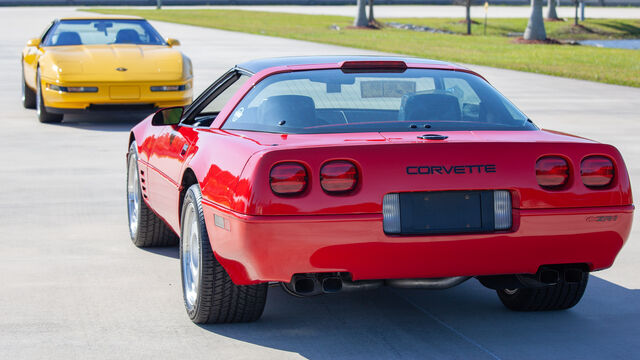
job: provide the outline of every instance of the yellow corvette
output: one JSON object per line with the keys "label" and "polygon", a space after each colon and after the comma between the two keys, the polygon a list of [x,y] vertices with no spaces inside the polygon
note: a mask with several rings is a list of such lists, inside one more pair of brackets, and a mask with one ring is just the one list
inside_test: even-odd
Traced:
{"label": "yellow corvette", "polygon": [[189,105],[192,99],[192,68],[190,59],[174,48],[180,43],[174,39],[163,39],[155,29],[143,18],[118,16],[94,18],[65,18],[53,21],[41,37],[29,40],[22,54],[22,101],[25,108],[36,108],[40,122],[61,122],[63,114],[89,111],[112,110],[138,110],[152,112],[155,108]]}

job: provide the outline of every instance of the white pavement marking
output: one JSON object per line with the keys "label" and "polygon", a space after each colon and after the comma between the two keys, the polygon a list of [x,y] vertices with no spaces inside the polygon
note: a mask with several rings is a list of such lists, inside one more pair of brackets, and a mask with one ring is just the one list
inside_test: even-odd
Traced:
{"label": "white pavement marking", "polygon": [[[73,117],[61,125],[38,124],[34,111],[21,108],[19,53],[29,37],[36,37],[53,17],[78,14],[71,8],[28,8],[2,8],[0,14],[0,104],[3,110],[0,150],[0,235],[0,359],[63,358],[318,359],[475,358],[489,355],[465,339],[469,339],[504,359],[573,358],[634,358],[640,351],[636,330],[640,319],[640,290],[638,277],[640,237],[636,230],[613,269],[598,275],[610,281],[593,277],[583,300],[573,311],[529,314],[507,312],[494,294],[472,280],[448,291],[397,291],[465,337],[443,329],[440,321],[425,321],[424,313],[409,306],[388,290],[297,299],[271,287],[263,320],[252,324],[197,326],[188,321],[182,303],[177,248],[143,250],[133,247],[128,237],[125,195],[125,160],[128,132],[137,119]],[[640,178],[640,117],[640,89],[614,86],[472,65],[541,125],[613,143],[622,150],[638,189]],[[366,51],[232,32],[155,22],[162,34],[182,39],[182,50],[193,59],[197,89],[202,89],[232,64],[256,57],[293,55],[371,53]]]}

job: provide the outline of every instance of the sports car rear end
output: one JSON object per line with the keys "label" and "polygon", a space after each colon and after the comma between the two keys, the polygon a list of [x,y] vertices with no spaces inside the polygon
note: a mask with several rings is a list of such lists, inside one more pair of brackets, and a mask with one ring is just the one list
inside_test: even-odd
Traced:
{"label": "sports car rear end", "polygon": [[452,70],[417,70],[392,62],[385,64],[343,63],[341,69],[288,72],[263,79],[235,108],[221,128],[251,143],[257,149],[242,171],[229,211],[204,193],[205,214],[214,252],[237,285],[274,281],[288,283],[295,293],[295,282],[313,278],[317,286],[310,293],[322,292],[323,279],[337,277],[347,286],[366,280],[382,280],[389,284],[409,284],[412,280],[478,277],[491,280],[496,276],[506,286],[512,279],[501,275],[531,274],[535,281],[554,283],[553,276],[564,277],[610,267],[630,233],[633,209],[629,179],[621,155],[614,147],[573,136],[541,130],[477,75]]}

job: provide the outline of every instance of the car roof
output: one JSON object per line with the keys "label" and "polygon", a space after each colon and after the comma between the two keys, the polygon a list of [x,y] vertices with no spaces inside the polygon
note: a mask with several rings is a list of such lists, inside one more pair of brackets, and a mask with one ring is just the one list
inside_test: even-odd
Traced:
{"label": "car roof", "polygon": [[258,59],[239,64],[238,63],[237,67],[252,73],[256,73],[265,69],[281,66],[310,65],[315,64],[338,64],[345,61],[403,61],[407,63],[415,63],[431,65],[446,66],[452,66],[456,68],[462,68],[457,65],[450,63],[435,60],[398,56],[381,56],[359,55],[353,55],[351,56],[307,56],[285,57]]}
{"label": "car roof", "polygon": [[59,18],[58,21],[69,20],[144,20],[144,18],[139,16],[119,15],[100,15],[96,16],[85,16],[67,17]]}

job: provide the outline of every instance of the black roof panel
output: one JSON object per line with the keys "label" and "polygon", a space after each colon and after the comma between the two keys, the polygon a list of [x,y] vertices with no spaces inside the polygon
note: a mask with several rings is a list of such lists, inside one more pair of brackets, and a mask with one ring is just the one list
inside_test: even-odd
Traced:
{"label": "black roof panel", "polygon": [[339,63],[345,61],[402,61],[414,63],[419,63],[439,65],[454,65],[446,62],[433,60],[409,57],[397,56],[378,56],[354,55],[352,56],[307,56],[285,57],[258,59],[239,64],[238,67],[253,73],[256,73],[262,70],[273,67],[291,65],[299,65],[318,64]]}

